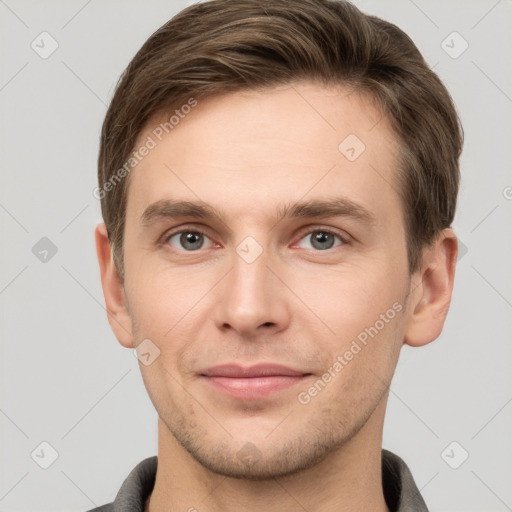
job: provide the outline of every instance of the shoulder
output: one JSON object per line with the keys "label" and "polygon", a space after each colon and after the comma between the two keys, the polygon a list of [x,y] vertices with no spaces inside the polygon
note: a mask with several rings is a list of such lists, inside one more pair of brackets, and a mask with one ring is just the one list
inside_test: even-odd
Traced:
{"label": "shoulder", "polygon": [[383,489],[386,501],[391,512],[428,512],[427,507],[416,485],[412,475],[406,463],[399,457],[393,453],[387,450],[382,450],[382,479]]}
{"label": "shoulder", "polygon": [[153,489],[155,480],[157,465],[157,456],[152,456],[142,461],[135,466],[124,481],[113,502],[87,511],[88,512],[144,512],[145,503]]}

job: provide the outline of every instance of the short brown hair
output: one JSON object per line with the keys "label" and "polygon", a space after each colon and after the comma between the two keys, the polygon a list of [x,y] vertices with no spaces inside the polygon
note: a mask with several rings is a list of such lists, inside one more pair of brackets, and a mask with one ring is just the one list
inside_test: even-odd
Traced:
{"label": "short brown hair", "polygon": [[[303,80],[311,80],[327,85],[345,85],[370,94],[387,116],[401,146],[400,160],[397,171],[397,182],[402,197],[410,271],[414,272],[420,266],[422,249],[433,242],[440,230],[450,226],[454,218],[459,182],[459,158],[462,148],[462,129],[450,95],[436,74],[431,70],[410,38],[395,25],[364,13],[345,0],[212,0],[194,5],[182,11],[154,33],[136,54],[121,77],[105,118],[102,130],[98,166],[98,174],[102,212],[118,270],[123,275],[123,247],[126,201],[129,179],[122,179],[128,172],[119,173],[133,150],[138,136],[155,115],[166,113],[190,100],[247,89],[261,89]],[[108,193],[102,187],[109,182]]]}

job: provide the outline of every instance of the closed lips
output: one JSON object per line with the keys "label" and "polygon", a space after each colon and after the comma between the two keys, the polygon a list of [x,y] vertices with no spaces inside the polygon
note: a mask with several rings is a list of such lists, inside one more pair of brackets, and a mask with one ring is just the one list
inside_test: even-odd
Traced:
{"label": "closed lips", "polygon": [[288,367],[280,365],[270,364],[255,365],[250,367],[245,367],[233,364],[228,364],[224,365],[221,365],[210,368],[201,374],[208,377],[248,378],[278,376],[299,376],[308,375],[308,373],[292,369]]}

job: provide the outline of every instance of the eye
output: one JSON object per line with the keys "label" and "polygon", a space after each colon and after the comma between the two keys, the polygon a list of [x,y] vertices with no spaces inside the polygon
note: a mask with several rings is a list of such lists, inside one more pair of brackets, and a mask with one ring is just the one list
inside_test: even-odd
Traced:
{"label": "eye", "polygon": [[203,248],[210,247],[214,244],[205,234],[198,231],[186,230],[171,234],[167,239],[167,243],[180,250],[193,251]]}
{"label": "eye", "polygon": [[[320,250],[320,251],[327,250],[345,243],[341,236],[335,233],[324,229],[316,230],[311,232],[306,236],[302,238],[298,245],[302,248]],[[339,241],[336,244],[336,238]]]}

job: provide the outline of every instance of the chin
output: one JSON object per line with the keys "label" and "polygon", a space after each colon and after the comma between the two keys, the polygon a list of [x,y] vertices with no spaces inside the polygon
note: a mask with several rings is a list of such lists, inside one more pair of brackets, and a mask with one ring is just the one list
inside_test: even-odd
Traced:
{"label": "chin", "polygon": [[231,438],[221,441],[215,440],[205,432],[196,435],[189,429],[174,428],[171,432],[173,436],[195,461],[211,472],[222,476],[239,479],[256,480],[267,480],[290,475],[309,469],[320,463],[331,454],[345,444],[347,438],[338,429],[336,437],[333,429],[318,430],[318,428],[312,428],[306,431],[298,432],[293,436],[290,428],[286,429],[287,438],[283,439],[273,434],[268,438],[260,439],[252,441],[240,438]]}
{"label": "chin", "polygon": [[233,446],[221,445],[211,449],[187,450],[194,459],[211,472],[220,475],[231,478],[253,480],[267,480],[291,475],[312,467],[321,462],[330,453],[330,446],[318,446],[308,451],[299,451],[293,446],[278,447],[261,450],[252,443],[247,441],[239,450],[234,450]]}

